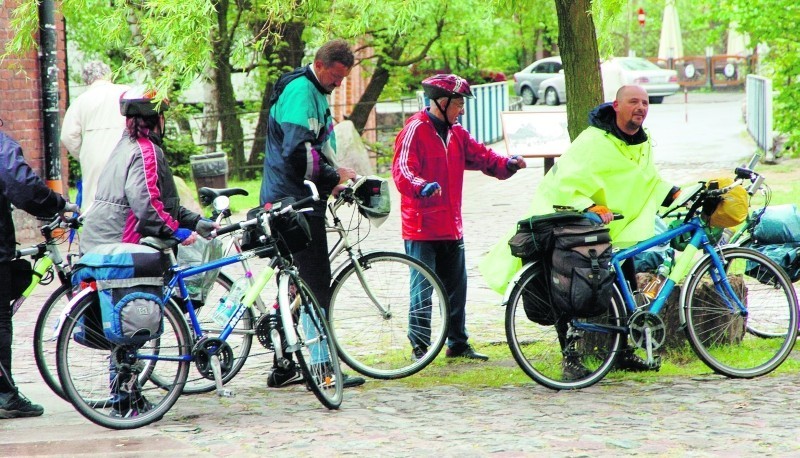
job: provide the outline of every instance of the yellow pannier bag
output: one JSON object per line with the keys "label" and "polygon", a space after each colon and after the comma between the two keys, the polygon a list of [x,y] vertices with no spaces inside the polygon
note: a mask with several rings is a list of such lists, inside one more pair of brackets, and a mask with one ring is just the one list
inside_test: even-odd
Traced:
{"label": "yellow pannier bag", "polygon": [[[748,215],[749,201],[747,192],[743,186],[737,185],[729,191],[711,202],[707,202],[710,206],[704,206],[704,213],[707,217],[710,226],[718,228],[728,228],[736,226],[744,222]],[[730,185],[734,182],[732,178],[710,179],[706,185],[708,189],[720,189]],[[713,201],[717,201],[716,205]]]}

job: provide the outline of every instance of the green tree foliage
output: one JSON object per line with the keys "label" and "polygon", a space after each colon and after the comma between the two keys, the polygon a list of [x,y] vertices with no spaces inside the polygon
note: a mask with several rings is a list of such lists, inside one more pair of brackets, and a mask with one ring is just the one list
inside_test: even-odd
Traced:
{"label": "green tree foliage", "polygon": [[800,142],[800,96],[800,30],[797,26],[800,21],[800,5],[794,0],[722,0],[713,2],[706,0],[704,4],[708,20],[723,24],[735,24],[737,31],[749,34],[751,46],[758,44],[765,45],[766,52],[759,55],[759,74],[771,78],[777,95],[774,101],[774,128],[778,131],[789,135],[791,144],[795,146]]}

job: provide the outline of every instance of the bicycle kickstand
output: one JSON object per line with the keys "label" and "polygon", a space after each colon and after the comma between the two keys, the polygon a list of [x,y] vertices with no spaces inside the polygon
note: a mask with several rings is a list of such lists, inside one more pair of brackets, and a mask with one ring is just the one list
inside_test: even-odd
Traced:
{"label": "bicycle kickstand", "polygon": [[225,389],[222,384],[222,380],[221,369],[218,355],[211,355],[210,363],[216,386],[216,392],[219,397],[234,397],[235,395],[233,391],[228,389]]}

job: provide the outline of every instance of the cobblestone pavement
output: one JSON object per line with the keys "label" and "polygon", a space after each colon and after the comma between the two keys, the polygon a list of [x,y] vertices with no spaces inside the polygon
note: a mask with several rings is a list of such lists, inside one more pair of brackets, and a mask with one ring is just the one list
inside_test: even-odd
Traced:
{"label": "cobblestone pavement", "polygon": [[[618,456],[622,455],[675,456],[797,456],[800,452],[800,415],[795,411],[800,402],[797,376],[768,376],[752,380],[734,380],[712,375],[689,378],[664,378],[654,383],[608,380],[578,392],[553,392],[531,382],[521,386],[469,389],[448,385],[411,388],[392,382],[370,380],[364,387],[347,390],[341,410],[328,412],[305,388],[266,389],[265,379],[271,355],[254,354],[230,386],[238,396],[222,399],[213,395],[183,396],[161,422],[133,431],[110,431],[84,420],[69,404],[53,395],[40,378],[31,355],[32,329],[38,310],[30,304],[41,304],[53,286],[42,288],[15,317],[15,375],[23,393],[46,408],[44,417],[0,421],[0,456],[144,456],[252,456],[269,454],[276,456],[460,456]],[[501,297],[487,288],[475,267],[481,255],[523,215],[542,172],[541,164],[535,164],[504,183],[470,172],[466,183],[464,212],[469,278],[468,324],[472,341],[478,346],[504,341]],[[368,244],[374,248],[402,250],[399,234],[398,198],[391,217],[369,236]],[[692,167],[699,176],[719,167]]]}

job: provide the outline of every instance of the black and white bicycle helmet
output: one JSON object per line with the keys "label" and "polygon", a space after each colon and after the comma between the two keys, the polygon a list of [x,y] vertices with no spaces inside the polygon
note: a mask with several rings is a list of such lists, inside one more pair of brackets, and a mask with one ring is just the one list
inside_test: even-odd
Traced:
{"label": "black and white bicycle helmet", "polygon": [[120,113],[126,117],[135,116],[145,117],[152,116],[156,116],[168,110],[169,108],[169,103],[167,99],[156,100],[156,92],[151,89],[147,89],[143,87],[134,87],[124,92],[120,97]]}
{"label": "black and white bicycle helmet", "polygon": [[359,212],[371,222],[376,228],[381,226],[388,217],[391,209],[390,195],[388,182],[384,179],[376,176],[369,176],[355,191],[355,195],[357,199]]}

